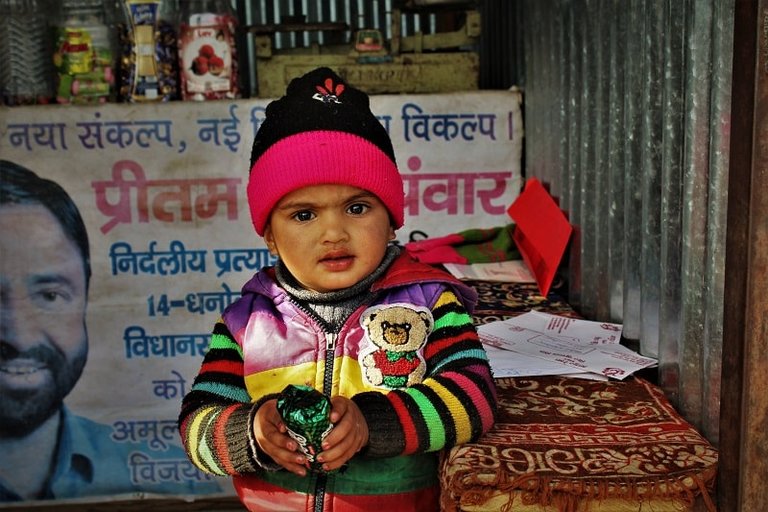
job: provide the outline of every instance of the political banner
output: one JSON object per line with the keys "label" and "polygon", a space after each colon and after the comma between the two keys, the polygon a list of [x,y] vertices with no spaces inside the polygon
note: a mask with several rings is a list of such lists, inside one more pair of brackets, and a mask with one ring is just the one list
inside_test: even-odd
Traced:
{"label": "political banner", "polygon": [[[18,447],[0,466],[0,502],[132,496],[231,495],[230,480],[201,473],[189,462],[181,448],[176,423],[182,397],[189,391],[207,348],[213,324],[225,308],[239,297],[241,286],[261,268],[275,262],[252,227],[246,194],[251,144],[264,117],[268,99],[225,101],[0,108],[0,157],[60,185],[73,200],[86,226],[92,275],[86,293],[83,332],[72,334],[87,350],[87,364],[64,399],[64,415],[51,434],[39,428],[54,428],[41,411],[25,431],[0,428],[0,445]],[[372,95],[371,108],[390,134],[404,182],[406,222],[398,232],[397,243],[450,234],[464,229],[502,226],[511,222],[506,211],[520,191],[523,129],[520,94],[510,90],[426,95]],[[13,414],[8,390],[20,390],[19,375],[29,382],[41,377],[31,363],[25,366],[12,359],[37,341],[23,341],[24,322],[35,321],[13,300],[11,283],[44,259],[45,249],[16,252],[21,243],[33,246],[45,220],[3,224],[3,259],[16,258],[15,265],[3,263],[2,342],[0,357],[0,413]],[[62,338],[68,335],[65,321],[50,329]],[[76,447],[81,437],[92,437],[91,450]],[[51,476],[68,472],[68,477],[51,488]],[[106,433],[106,440],[96,441],[89,431]],[[44,313],[36,324],[45,324]],[[49,442],[35,442],[35,435]]]}

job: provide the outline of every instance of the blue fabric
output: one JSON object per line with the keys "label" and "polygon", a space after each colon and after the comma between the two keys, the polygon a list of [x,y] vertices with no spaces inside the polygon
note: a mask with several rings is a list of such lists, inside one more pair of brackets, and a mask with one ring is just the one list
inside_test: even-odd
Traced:
{"label": "blue fabric", "polygon": [[[114,430],[112,426],[99,423],[72,413],[64,408],[54,469],[41,499],[83,498],[87,497],[112,496],[129,493],[147,493],[165,495],[221,494],[226,481],[203,473],[192,466],[181,446],[168,444],[163,447],[152,447],[146,442],[117,442],[112,437]],[[21,501],[21,497],[0,483],[0,502]]]}

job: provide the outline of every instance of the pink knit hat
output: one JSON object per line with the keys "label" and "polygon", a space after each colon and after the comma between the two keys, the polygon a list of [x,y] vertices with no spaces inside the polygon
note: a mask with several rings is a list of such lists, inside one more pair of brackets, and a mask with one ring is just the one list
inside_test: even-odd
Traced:
{"label": "pink knit hat", "polygon": [[290,82],[285,96],[268,104],[265,118],[256,134],[251,155],[251,167],[247,193],[253,224],[258,234],[262,236],[272,210],[283,196],[305,186],[324,184],[342,184],[354,186],[374,193],[387,207],[395,228],[402,227],[404,219],[404,199],[403,182],[398,170],[390,138],[386,130],[370,110],[369,99],[365,93],[344,83],[341,78],[328,68],[320,68]]}

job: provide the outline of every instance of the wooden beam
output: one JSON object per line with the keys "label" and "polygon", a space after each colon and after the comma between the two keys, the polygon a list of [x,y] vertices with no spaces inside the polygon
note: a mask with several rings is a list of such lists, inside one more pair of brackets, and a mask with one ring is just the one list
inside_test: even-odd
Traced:
{"label": "wooden beam", "polygon": [[745,512],[768,509],[768,488],[764,482],[768,469],[768,340],[768,0],[735,0],[731,131],[724,315],[723,365],[720,430],[720,460],[718,490],[718,501],[720,510]]}

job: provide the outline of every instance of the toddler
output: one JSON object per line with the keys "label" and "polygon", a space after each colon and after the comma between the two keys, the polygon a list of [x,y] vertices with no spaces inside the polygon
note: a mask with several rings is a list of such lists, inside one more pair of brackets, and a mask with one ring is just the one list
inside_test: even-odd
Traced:
{"label": "toddler", "polygon": [[[392,242],[405,217],[403,184],[388,133],[370,110],[368,95],[345,83],[329,68],[319,68],[291,82],[284,96],[270,103],[254,141],[247,194],[254,228],[277,259],[275,266],[262,269],[243,286],[242,296],[227,309],[214,328],[210,346],[190,392],[184,397],[179,422],[182,441],[193,464],[210,473],[232,476],[240,499],[249,511],[433,511],[439,509],[438,452],[477,439],[493,425],[497,397],[488,361],[470,317],[476,292],[442,270],[417,262]],[[302,451],[302,437],[291,436],[278,410],[278,399],[288,384],[318,390],[330,400],[330,428],[316,452]]]}

